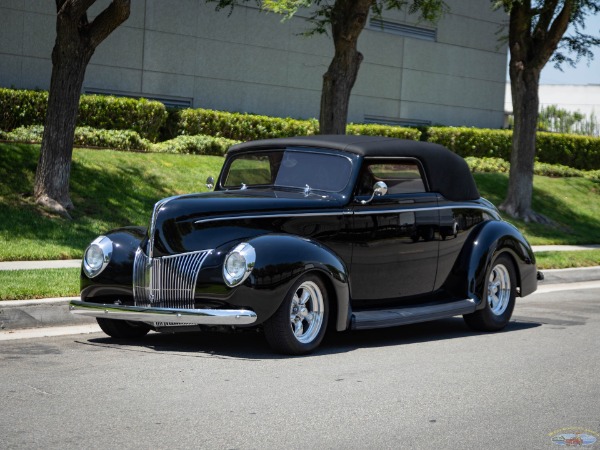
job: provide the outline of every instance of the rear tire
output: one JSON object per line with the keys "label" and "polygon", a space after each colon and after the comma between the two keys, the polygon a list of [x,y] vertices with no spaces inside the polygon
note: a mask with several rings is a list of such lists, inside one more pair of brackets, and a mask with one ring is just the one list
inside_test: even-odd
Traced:
{"label": "rear tire", "polygon": [[327,291],[321,279],[315,275],[304,275],[293,286],[276,312],[264,325],[265,336],[270,346],[277,352],[292,355],[300,355],[310,353],[319,346],[325,334],[328,320],[329,309]]}
{"label": "rear tire", "polygon": [[151,327],[145,323],[121,320],[100,318],[96,318],[98,324],[104,333],[114,338],[139,338],[145,336],[150,331]]}
{"label": "rear tire", "polygon": [[467,325],[474,330],[483,331],[498,331],[504,328],[508,324],[514,309],[516,297],[516,274],[513,262],[507,255],[502,254],[493,261],[491,268],[487,275],[483,301],[485,302],[485,307],[473,313],[465,315],[463,317]]}

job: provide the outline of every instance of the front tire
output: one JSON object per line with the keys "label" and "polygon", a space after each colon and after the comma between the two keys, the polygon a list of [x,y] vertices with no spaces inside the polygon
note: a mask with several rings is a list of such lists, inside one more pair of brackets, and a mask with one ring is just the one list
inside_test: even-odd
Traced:
{"label": "front tire", "polygon": [[315,275],[305,275],[300,278],[289,291],[281,305],[275,313],[264,325],[265,336],[269,344],[275,351],[286,354],[295,355],[307,354],[317,348],[324,337],[327,325],[329,308],[327,291],[321,279]]}
{"label": "front tire", "polygon": [[111,319],[100,318],[96,318],[98,324],[104,333],[114,338],[139,338],[144,336],[151,330],[150,326],[145,323]]}
{"label": "front tire", "polygon": [[516,274],[514,266],[511,259],[506,255],[500,255],[493,262],[487,277],[484,293],[484,300],[486,304],[484,308],[471,314],[464,315],[463,317],[468,326],[474,330],[483,331],[498,331],[504,328],[508,324],[514,310],[516,295]]}

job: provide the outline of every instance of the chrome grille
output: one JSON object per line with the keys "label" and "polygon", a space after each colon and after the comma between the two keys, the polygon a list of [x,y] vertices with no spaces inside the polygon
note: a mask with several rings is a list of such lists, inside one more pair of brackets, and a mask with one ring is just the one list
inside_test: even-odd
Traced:
{"label": "chrome grille", "polygon": [[139,247],[135,256],[133,271],[133,289],[135,306],[190,309],[194,309],[195,286],[199,271],[210,250],[199,251],[164,257],[150,258]]}

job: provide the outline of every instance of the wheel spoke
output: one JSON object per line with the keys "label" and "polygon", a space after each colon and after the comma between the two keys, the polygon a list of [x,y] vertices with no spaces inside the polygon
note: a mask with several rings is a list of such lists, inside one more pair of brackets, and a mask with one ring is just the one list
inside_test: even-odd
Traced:
{"label": "wheel spoke", "polygon": [[294,324],[294,333],[296,337],[301,337],[303,333],[303,329],[302,320],[301,320],[298,318],[297,318]]}
{"label": "wheel spoke", "polygon": [[315,319],[315,314],[314,312],[310,312],[309,314],[304,317],[304,319],[308,324],[309,327],[314,321]]}
{"label": "wheel spoke", "polygon": [[309,300],[311,296],[309,291],[305,289],[302,294],[301,299],[300,297],[299,304],[301,305],[305,305],[308,300]]}

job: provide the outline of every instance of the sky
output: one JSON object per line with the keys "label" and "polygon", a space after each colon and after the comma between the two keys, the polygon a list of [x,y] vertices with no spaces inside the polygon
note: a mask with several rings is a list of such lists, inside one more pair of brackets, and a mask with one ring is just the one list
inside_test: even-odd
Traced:
{"label": "sky", "polygon": [[[567,64],[563,64],[563,72],[554,68],[552,63],[550,62],[542,69],[540,84],[575,84],[579,85],[594,84],[600,84],[600,47],[597,47],[593,49],[594,55],[594,59],[590,61],[588,67],[588,61],[583,59],[577,64],[576,68],[572,68]],[[587,17],[585,33],[591,34],[600,35],[600,15]]]}

